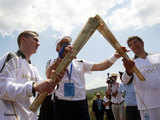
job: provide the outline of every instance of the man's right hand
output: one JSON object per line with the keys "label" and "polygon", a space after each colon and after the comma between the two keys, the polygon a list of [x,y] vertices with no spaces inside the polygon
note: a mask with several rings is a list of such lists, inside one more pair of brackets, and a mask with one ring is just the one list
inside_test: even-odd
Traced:
{"label": "man's right hand", "polygon": [[59,74],[57,74],[56,73],[55,70],[52,70],[51,72],[52,76],[54,74],[56,74],[55,76],[56,76],[55,80],[53,81],[51,78],[44,81],[40,83],[35,83],[34,86],[35,91],[40,92],[38,93],[48,92],[46,93],[51,93],[54,89],[58,82],[61,81],[62,77],[63,78],[65,71],[63,71]]}
{"label": "man's right hand", "polygon": [[54,87],[51,80],[49,79],[42,82],[33,84],[35,85],[33,86],[36,92],[41,93],[45,92],[50,93],[54,90]]}

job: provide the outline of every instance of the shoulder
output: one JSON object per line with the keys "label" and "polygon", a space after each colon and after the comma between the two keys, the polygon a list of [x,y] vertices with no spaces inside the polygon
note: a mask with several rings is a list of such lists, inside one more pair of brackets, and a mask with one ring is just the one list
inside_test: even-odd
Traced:
{"label": "shoulder", "polygon": [[83,59],[75,59],[71,61],[78,63],[77,64],[89,65],[93,65],[95,63],[87,61]]}
{"label": "shoulder", "polygon": [[7,57],[9,53],[8,51],[7,53],[6,53],[2,56],[0,58],[0,62],[6,61],[5,60]]}
{"label": "shoulder", "polygon": [[8,52],[2,57],[1,58],[6,62],[7,62],[11,60],[17,60],[18,59],[18,55],[17,57],[16,53],[12,52]]}
{"label": "shoulder", "polygon": [[71,61],[79,63],[84,63],[84,60],[82,59],[74,59]]}
{"label": "shoulder", "polygon": [[2,56],[0,58],[0,67],[1,69],[9,53],[8,51],[7,53],[6,53]]}
{"label": "shoulder", "polygon": [[160,53],[150,53],[149,55],[148,53],[148,58],[151,60],[156,61],[154,60],[159,61],[160,59]]}
{"label": "shoulder", "polygon": [[47,66],[49,66],[53,64],[56,60],[57,59],[48,59],[46,65]]}
{"label": "shoulder", "polygon": [[84,60],[80,59],[73,59],[72,61],[73,65],[83,66],[85,64]]}
{"label": "shoulder", "polygon": [[148,56],[160,56],[160,53],[149,53]]}

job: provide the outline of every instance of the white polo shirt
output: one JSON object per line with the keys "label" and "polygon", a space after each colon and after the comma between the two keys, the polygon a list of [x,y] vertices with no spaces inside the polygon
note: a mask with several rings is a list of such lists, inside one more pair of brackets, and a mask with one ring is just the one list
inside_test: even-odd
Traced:
{"label": "white polo shirt", "polygon": [[[109,97],[108,99],[105,95],[103,99],[104,103],[110,102]],[[109,105],[107,105],[106,107],[105,105],[105,109],[110,109]]]}
{"label": "white polo shirt", "polygon": [[[64,100],[74,101],[81,100],[85,100],[86,98],[85,81],[85,73],[89,73],[90,72],[93,65],[92,63],[88,63],[83,60],[83,61],[81,60],[76,59],[72,60],[72,68],[71,79],[70,81],[67,75],[67,71],[64,76],[64,78],[63,76],[61,83],[60,81],[58,89],[55,91],[55,95],[59,98],[57,99]],[[70,97],[70,96],[68,97],[64,96],[64,84],[69,82],[74,83],[75,89],[75,95]],[[70,70],[71,64],[70,64],[67,69],[68,69],[70,73]]]}
{"label": "white polo shirt", "polygon": [[113,84],[112,87],[112,93],[113,93],[117,91],[118,91],[117,95],[115,96],[112,95],[111,98],[111,102],[114,103],[119,104],[123,102],[124,101],[124,97],[122,95],[122,89],[119,87],[121,87],[119,83],[115,83],[117,84]]}

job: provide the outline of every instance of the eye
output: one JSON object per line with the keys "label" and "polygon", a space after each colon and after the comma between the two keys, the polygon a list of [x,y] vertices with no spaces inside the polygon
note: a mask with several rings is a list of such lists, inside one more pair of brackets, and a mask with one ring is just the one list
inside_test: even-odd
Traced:
{"label": "eye", "polygon": [[33,38],[34,41],[38,42],[40,41],[36,38]]}

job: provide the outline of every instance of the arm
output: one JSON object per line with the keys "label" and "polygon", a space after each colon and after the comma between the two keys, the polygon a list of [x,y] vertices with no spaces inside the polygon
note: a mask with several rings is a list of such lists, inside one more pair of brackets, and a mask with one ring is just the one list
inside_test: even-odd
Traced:
{"label": "arm", "polygon": [[116,82],[112,84],[112,96],[115,97],[116,97],[119,92],[118,90],[119,88],[119,84],[120,83]]}
{"label": "arm", "polygon": [[46,76],[47,78],[51,78],[52,76],[52,70],[55,70],[58,65],[58,63],[59,65],[62,60],[63,59],[58,58],[57,58],[57,59],[49,64],[46,70]]}
{"label": "arm", "polygon": [[[0,88],[0,97],[1,99],[15,101],[21,99],[25,99],[29,97],[33,96],[36,91],[40,93],[46,91],[49,93],[50,92],[53,90],[51,81],[50,80],[46,80],[42,82],[36,83],[36,81],[31,81],[30,78],[22,78],[24,77],[20,75],[23,73],[19,72],[20,62],[18,57],[16,57],[8,61],[8,62],[3,70],[0,74],[0,83],[1,81]],[[33,71],[35,75],[36,79],[37,80],[38,80],[39,82],[40,78],[36,69],[32,68]],[[24,81],[22,79],[29,79]]]}
{"label": "arm", "polygon": [[20,73],[17,73],[17,69],[19,65],[18,62],[19,62],[17,57],[12,58],[9,62],[8,60],[8,62],[5,66],[3,70],[0,74],[0,83],[1,81],[0,88],[0,98],[4,99],[9,100],[15,101],[16,99],[28,97],[32,96],[32,86],[33,82],[31,81],[29,81],[25,83],[21,83],[20,80],[21,82],[20,78],[17,78],[17,75]]}
{"label": "arm", "polygon": [[103,103],[104,107],[109,106],[111,103],[109,96],[109,94],[107,92],[106,95],[103,100],[104,102]]}
{"label": "arm", "polygon": [[109,106],[111,102],[109,101],[105,102],[104,101],[104,106]]}
{"label": "arm", "polygon": [[130,60],[122,59],[123,63],[124,68],[125,66],[125,71],[126,71],[122,76],[122,80],[121,81],[125,84],[126,84],[133,80],[134,75],[133,74],[133,69],[132,69],[135,65],[135,63],[134,62]]}
{"label": "arm", "polygon": [[131,80],[132,82],[134,75],[133,77],[133,73],[132,75],[128,75],[126,71],[122,76],[122,80],[121,80],[124,84],[128,84]]}
{"label": "arm", "polygon": [[113,65],[116,61],[116,60],[120,58],[120,55],[117,53],[116,53],[113,55],[114,56],[109,59],[97,64],[94,64],[91,70],[92,71],[102,71],[107,69]]}

